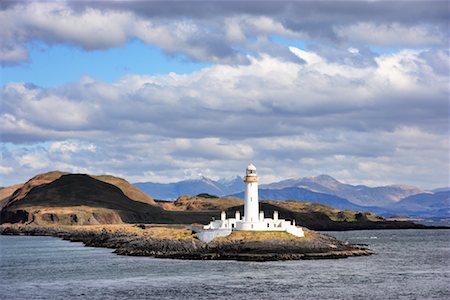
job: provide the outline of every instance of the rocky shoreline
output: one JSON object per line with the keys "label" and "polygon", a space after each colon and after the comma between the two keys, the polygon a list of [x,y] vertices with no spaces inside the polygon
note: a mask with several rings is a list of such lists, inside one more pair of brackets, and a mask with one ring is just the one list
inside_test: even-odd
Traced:
{"label": "rocky shoreline", "polygon": [[243,239],[238,237],[220,238],[207,243],[198,240],[193,233],[182,226],[165,227],[148,225],[109,225],[87,226],[42,226],[7,224],[0,226],[0,235],[51,236],[74,242],[82,242],[85,246],[111,248],[117,255],[150,256],[158,258],[167,258],[201,260],[224,260],[257,261],[295,260],[306,259],[328,259],[345,258],[355,256],[366,256],[374,253],[364,245],[358,245],[339,241],[333,237],[313,231],[307,231],[307,236],[303,238],[270,236],[269,238],[260,235],[256,236],[247,236]]}

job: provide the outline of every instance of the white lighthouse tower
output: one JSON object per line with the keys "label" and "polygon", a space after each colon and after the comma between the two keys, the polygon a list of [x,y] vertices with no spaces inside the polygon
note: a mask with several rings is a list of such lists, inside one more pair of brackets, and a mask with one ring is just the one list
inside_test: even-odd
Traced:
{"label": "white lighthouse tower", "polygon": [[221,212],[221,220],[214,220],[207,225],[203,227],[203,231],[197,233],[199,238],[205,241],[209,241],[216,237],[229,235],[234,230],[265,231],[285,231],[297,237],[303,237],[304,235],[302,228],[295,225],[295,220],[290,221],[283,219],[279,219],[278,211],[274,211],[273,218],[265,218],[264,212],[259,210],[258,187],[258,177],[256,172],[256,168],[253,164],[249,164],[246,169],[246,173],[244,179],[245,185],[244,208],[244,216],[241,218],[239,211],[235,212],[234,218],[228,218],[225,211]]}
{"label": "white lighthouse tower", "polygon": [[249,223],[255,223],[259,222],[259,210],[258,187],[258,179],[256,171],[256,167],[253,164],[249,164],[246,169],[246,175],[244,179],[245,185],[245,191],[244,214],[244,222]]}

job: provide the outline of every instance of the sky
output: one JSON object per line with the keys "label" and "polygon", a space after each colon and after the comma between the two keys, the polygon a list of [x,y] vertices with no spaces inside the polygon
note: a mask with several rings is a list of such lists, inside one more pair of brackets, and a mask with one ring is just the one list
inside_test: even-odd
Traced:
{"label": "sky", "polygon": [[443,1],[163,1],[6,1],[0,3],[0,126],[1,140],[0,187],[23,182],[37,174],[52,170],[121,176],[131,182],[171,182],[205,176],[216,179],[242,175],[249,161],[256,165],[262,182],[266,183],[290,178],[328,174],[345,183],[371,185],[408,184],[427,189],[449,186],[449,1]]}

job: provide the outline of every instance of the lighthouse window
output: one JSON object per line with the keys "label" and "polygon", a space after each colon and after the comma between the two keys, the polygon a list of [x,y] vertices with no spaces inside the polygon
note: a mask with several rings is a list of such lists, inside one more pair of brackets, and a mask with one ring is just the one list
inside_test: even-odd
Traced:
{"label": "lighthouse window", "polygon": [[267,225],[267,228],[271,227],[270,226],[269,222]]}

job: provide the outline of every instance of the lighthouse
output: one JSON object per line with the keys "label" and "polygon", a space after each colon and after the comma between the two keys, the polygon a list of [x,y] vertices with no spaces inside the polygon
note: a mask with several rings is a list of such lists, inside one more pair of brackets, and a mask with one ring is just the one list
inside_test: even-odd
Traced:
{"label": "lighthouse", "polygon": [[244,222],[249,223],[255,223],[259,221],[259,210],[258,187],[258,177],[256,172],[256,168],[253,164],[249,164],[246,169],[246,175],[244,179],[245,184],[244,217]]}
{"label": "lighthouse", "polygon": [[302,228],[295,225],[295,220],[287,220],[279,218],[278,210],[273,212],[273,218],[266,218],[263,211],[260,211],[258,195],[258,178],[256,168],[253,164],[249,164],[246,168],[244,180],[245,184],[244,201],[244,215],[241,219],[240,211],[234,211],[234,217],[228,218],[225,211],[221,212],[220,220],[212,220],[209,224],[204,226],[202,231],[197,232],[197,236],[204,241],[209,241],[217,237],[221,237],[229,235],[234,231],[285,231],[297,237],[303,237],[304,233]]}

